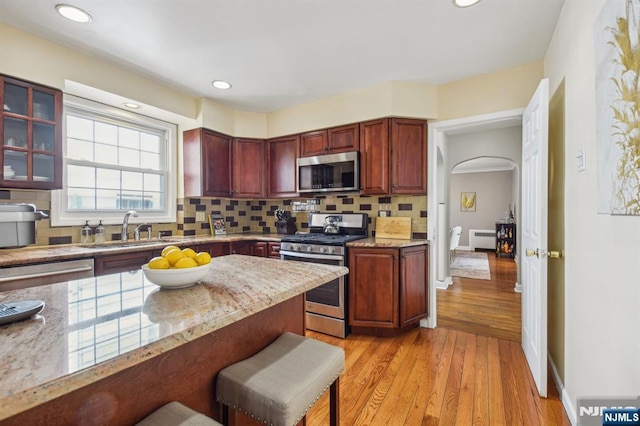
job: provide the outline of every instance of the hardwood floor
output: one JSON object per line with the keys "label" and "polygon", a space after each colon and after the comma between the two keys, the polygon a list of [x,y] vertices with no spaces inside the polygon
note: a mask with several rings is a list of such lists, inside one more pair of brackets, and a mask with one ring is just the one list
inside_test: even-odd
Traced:
{"label": "hardwood floor", "polygon": [[497,257],[490,251],[487,255],[492,281],[453,277],[453,284],[447,290],[437,290],[437,322],[438,326],[472,333],[521,342],[521,294],[513,292],[517,274],[516,263],[507,257]]}
{"label": "hardwood floor", "polygon": [[[540,398],[518,342],[472,334],[440,327],[436,329],[416,328],[399,337],[376,337],[353,335],[343,339],[307,331],[308,336],[345,348],[346,368],[340,379],[340,424],[344,426],[361,425],[571,425],[551,380],[548,398]],[[328,398],[326,392],[307,414],[307,425],[329,425]]]}
{"label": "hardwood floor", "polygon": [[[513,261],[489,256],[492,281],[454,279],[453,291],[446,295],[438,294],[438,329],[417,328],[397,337],[378,337],[351,335],[344,339],[308,331],[307,336],[345,348],[346,368],[340,379],[340,399],[341,425],[546,425],[571,425],[550,376],[548,399],[539,397],[520,345],[520,295],[514,294],[515,268]],[[307,414],[307,425],[329,425],[328,397],[326,393]]]}

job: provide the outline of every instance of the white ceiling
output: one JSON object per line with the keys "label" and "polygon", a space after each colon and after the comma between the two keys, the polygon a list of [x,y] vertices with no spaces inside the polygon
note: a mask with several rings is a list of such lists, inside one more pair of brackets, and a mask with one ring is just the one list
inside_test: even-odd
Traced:
{"label": "white ceiling", "polygon": [[[448,0],[127,0],[72,0],[68,2],[92,14],[93,20],[89,25],[69,22],[57,14],[54,7],[60,0],[0,0],[0,22],[92,54],[199,97],[207,97],[236,109],[257,112],[269,112],[388,81],[405,81],[439,84],[542,60],[556,24],[564,0],[484,0],[470,8],[457,8]],[[233,84],[232,90],[220,91],[210,86],[213,79],[225,79]]]}

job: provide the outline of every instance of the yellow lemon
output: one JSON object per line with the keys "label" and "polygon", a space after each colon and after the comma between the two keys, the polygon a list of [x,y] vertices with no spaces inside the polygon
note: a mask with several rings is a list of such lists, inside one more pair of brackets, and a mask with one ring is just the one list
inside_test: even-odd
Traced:
{"label": "yellow lemon", "polygon": [[210,263],[211,259],[211,257],[209,253],[205,252],[198,252],[195,258],[195,262],[196,261],[198,265],[205,265]]}
{"label": "yellow lemon", "polygon": [[186,257],[194,258],[196,257],[196,253],[193,249],[189,248],[185,248],[181,251],[185,254]]}
{"label": "yellow lemon", "polygon": [[149,270],[150,269],[169,269],[171,266],[166,258],[160,257],[153,257],[148,263]]}
{"label": "yellow lemon", "polygon": [[180,259],[175,263],[174,268],[190,268],[198,266],[198,265],[194,259],[189,257],[184,257]]}
{"label": "yellow lemon", "polygon": [[178,247],[174,245],[171,245],[164,248],[161,253],[161,254],[164,258],[168,252],[175,249],[179,249]]}
{"label": "yellow lemon", "polygon": [[171,250],[164,256],[172,266],[175,266],[177,262],[181,259],[185,257],[184,253],[179,249],[175,249]]}

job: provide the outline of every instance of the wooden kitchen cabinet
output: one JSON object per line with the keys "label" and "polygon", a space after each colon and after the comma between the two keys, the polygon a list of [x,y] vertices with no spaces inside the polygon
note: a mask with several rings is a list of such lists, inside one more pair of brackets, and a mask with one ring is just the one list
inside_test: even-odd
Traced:
{"label": "wooden kitchen cabinet", "polygon": [[427,125],[426,120],[395,118],[386,118],[360,123],[361,195],[401,194],[414,195],[426,195],[427,187]]}
{"label": "wooden kitchen cabinet", "polygon": [[236,138],[206,129],[199,128],[186,131],[183,134],[184,175],[185,196],[190,197],[208,196],[217,197],[251,198],[264,197],[265,193],[264,178],[265,173],[264,166],[264,141],[257,139]]}
{"label": "wooden kitchen cabinet", "polygon": [[230,248],[229,243],[223,242],[217,243],[210,243],[197,245],[194,249],[197,252],[205,252],[209,253],[213,257],[217,257],[230,254]]}
{"label": "wooden kitchen cabinet", "polygon": [[343,152],[357,151],[359,148],[359,141],[360,137],[358,123],[348,125],[335,127],[328,129],[314,131],[301,134],[300,138],[301,152],[301,157],[329,154],[333,154]]}
{"label": "wooden kitchen cabinet", "polygon": [[281,243],[272,242],[268,242],[268,257],[280,259],[281,257],[280,253]]}
{"label": "wooden kitchen cabinet", "polygon": [[231,184],[232,180],[231,171],[232,137],[206,129],[199,128],[185,131],[183,137],[184,177],[185,197],[209,196],[214,197],[231,197],[232,188]]}
{"label": "wooden kitchen cabinet", "polygon": [[247,255],[251,256],[254,252],[253,245],[254,247],[254,241],[235,241],[230,243],[230,250],[231,254],[236,254]]}
{"label": "wooden kitchen cabinet", "polygon": [[235,138],[233,142],[232,170],[233,174],[232,187],[232,197],[237,198],[264,198],[266,193],[265,188],[265,149],[263,140],[257,139]]}
{"label": "wooden kitchen cabinet", "polygon": [[266,142],[267,154],[267,198],[297,197],[297,165],[296,161],[300,154],[300,139],[298,135],[293,135],[269,140]]}
{"label": "wooden kitchen cabinet", "polygon": [[349,248],[349,324],[355,334],[391,335],[418,324],[420,319],[426,318],[428,294],[427,267],[427,245],[405,248]]}
{"label": "wooden kitchen cabinet", "polygon": [[390,175],[391,181],[391,194],[408,194],[427,195],[427,124],[425,120],[392,118],[390,131],[391,147]]}
{"label": "wooden kitchen cabinet", "polygon": [[360,123],[360,160],[361,194],[365,195],[388,194],[390,189],[389,180],[389,119],[385,118]]}
{"label": "wooden kitchen cabinet", "polygon": [[161,250],[147,250],[143,251],[104,255],[99,255],[94,257],[94,275],[98,276],[137,270],[144,264],[149,262],[154,257],[160,255]]}
{"label": "wooden kitchen cabinet", "polygon": [[266,242],[256,242],[254,243],[253,244],[252,250],[252,254],[253,256],[262,257],[268,257],[268,243]]}
{"label": "wooden kitchen cabinet", "polygon": [[0,162],[3,166],[0,176],[0,186],[7,188],[32,189],[62,189],[62,92],[57,89],[40,85],[0,74],[0,103],[3,107],[0,119],[0,138],[2,145],[0,152]]}

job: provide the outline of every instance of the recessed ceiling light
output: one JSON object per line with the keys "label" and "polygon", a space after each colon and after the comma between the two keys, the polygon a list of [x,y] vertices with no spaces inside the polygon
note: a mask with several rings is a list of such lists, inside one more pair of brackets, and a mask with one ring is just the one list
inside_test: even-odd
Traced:
{"label": "recessed ceiling light", "polygon": [[453,0],[455,5],[459,7],[468,7],[473,5],[479,2],[481,0]]}
{"label": "recessed ceiling light", "polygon": [[68,19],[75,22],[80,23],[87,23],[91,21],[92,17],[88,13],[83,10],[73,6],[64,4],[59,4],[55,6],[55,7],[59,14]]}
{"label": "recessed ceiling light", "polygon": [[134,103],[128,102],[127,103],[123,103],[124,106],[131,109],[139,109],[142,107],[139,105]]}
{"label": "recessed ceiling light", "polygon": [[226,90],[231,88],[232,87],[231,84],[225,81],[221,80],[215,80],[212,82],[212,86],[219,89]]}

